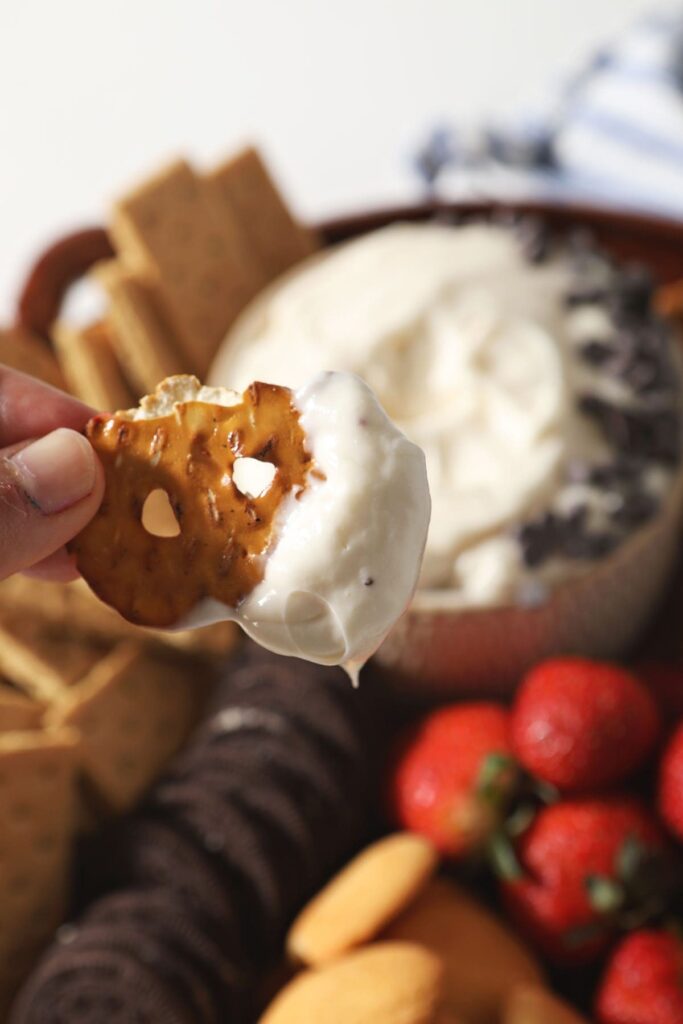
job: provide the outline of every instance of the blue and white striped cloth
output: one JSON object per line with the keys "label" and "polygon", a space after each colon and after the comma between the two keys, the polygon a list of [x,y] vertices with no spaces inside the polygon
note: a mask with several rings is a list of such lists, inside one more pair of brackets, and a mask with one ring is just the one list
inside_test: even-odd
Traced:
{"label": "blue and white striped cloth", "polygon": [[433,131],[417,155],[416,166],[429,190],[444,200],[466,196],[511,198],[532,195],[538,198],[576,200],[664,214],[683,219],[683,7],[679,4],[646,17],[597,54],[579,74],[547,102],[517,118],[481,130],[464,132],[449,128]]}

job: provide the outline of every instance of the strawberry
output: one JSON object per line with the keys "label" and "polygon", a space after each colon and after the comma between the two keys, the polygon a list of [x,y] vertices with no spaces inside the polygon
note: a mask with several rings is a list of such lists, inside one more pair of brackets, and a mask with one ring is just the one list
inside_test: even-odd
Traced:
{"label": "strawberry", "polygon": [[678,725],[669,740],[663,754],[660,767],[658,790],[658,807],[661,818],[670,830],[679,840],[683,843],[683,720]]}
{"label": "strawberry", "polygon": [[546,661],[531,671],[522,682],[513,706],[510,725],[513,750],[520,762],[529,772],[565,793],[577,793],[600,789],[622,781],[639,767],[654,747],[659,733],[659,715],[653,698],[637,678],[619,667],[572,657]]}
{"label": "strawberry", "polygon": [[596,1014],[600,1024],[683,1024],[683,943],[678,936],[663,930],[641,930],[633,933],[622,941],[611,957],[599,989],[596,1002]]}
{"label": "strawberry", "polygon": [[508,910],[523,931],[544,953],[557,962],[570,964],[590,961],[602,951],[623,919],[640,921],[661,910],[666,895],[659,893],[658,886],[669,879],[656,862],[663,854],[664,842],[656,822],[637,801],[618,797],[567,800],[541,809],[518,841],[516,850],[520,869],[520,875],[503,881],[503,894]]}
{"label": "strawberry", "polygon": [[509,795],[515,787],[517,774],[510,752],[508,733],[508,713],[501,704],[481,702],[444,707],[430,714],[407,733],[399,745],[390,775],[389,798],[393,818],[403,827],[427,835],[442,853],[457,859],[482,849],[498,827]]}

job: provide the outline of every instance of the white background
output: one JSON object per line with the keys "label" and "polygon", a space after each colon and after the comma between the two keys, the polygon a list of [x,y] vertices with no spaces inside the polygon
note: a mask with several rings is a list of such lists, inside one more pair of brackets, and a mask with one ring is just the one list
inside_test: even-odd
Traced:
{"label": "white background", "polygon": [[261,143],[294,203],[307,216],[316,217],[379,202],[408,198],[416,191],[409,155],[435,121],[472,122],[505,110],[572,71],[589,52],[653,4],[635,0],[229,0],[0,0],[0,319],[10,315],[15,287],[36,247],[64,229],[104,218],[108,200],[142,173],[179,151],[207,163],[249,139]]}

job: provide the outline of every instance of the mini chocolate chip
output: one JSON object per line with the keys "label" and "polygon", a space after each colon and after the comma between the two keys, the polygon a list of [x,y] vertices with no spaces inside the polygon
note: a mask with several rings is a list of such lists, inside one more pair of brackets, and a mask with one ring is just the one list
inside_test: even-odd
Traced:
{"label": "mini chocolate chip", "polygon": [[575,308],[583,305],[598,304],[604,303],[608,297],[607,289],[593,285],[581,285],[577,284],[570,289],[565,295],[565,305],[569,308]]}
{"label": "mini chocolate chip", "polygon": [[659,500],[654,496],[644,491],[640,490],[623,495],[619,506],[612,515],[614,521],[622,526],[631,528],[642,524],[654,518],[659,509]]}
{"label": "mini chocolate chip", "polygon": [[602,488],[614,488],[638,478],[642,472],[642,462],[620,455],[613,462],[593,467],[590,471],[590,483]]}
{"label": "mini chocolate chip", "polygon": [[374,583],[374,578],[368,576],[368,577],[365,578],[363,582],[364,586],[368,587],[373,585]]}
{"label": "mini chocolate chip", "polygon": [[568,529],[576,531],[585,527],[588,511],[588,506],[582,503],[578,505],[570,511],[563,524]]}
{"label": "mini chocolate chip", "polygon": [[651,356],[642,355],[631,362],[624,372],[624,378],[639,394],[646,393],[651,390],[656,390],[665,383],[665,378],[660,361]]}
{"label": "mini chocolate chip", "polygon": [[666,462],[677,462],[680,456],[680,419],[677,413],[670,409],[653,411],[647,410],[628,410],[622,409],[595,395],[584,395],[579,400],[580,409],[596,420],[609,441],[626,455]]}
{"label": "mini chocolate chip", "polygon": [[646,267],[639,265],[630,265],[618,272],[615,278],[611,300],[620,311],[627,311],[640,316],[645,315],[649,312],[653,289],[653,281],[651,273]]}
{"label": "mini chocolate chip", "polygon": [[566,542],[563,551],[567,557],[584,560],[597,560],[609,554],[617,545],[618,539],[615,535],[605,532],[576,534],[566,538]]}
{"label": "mini chocolate chip", "polygon": [[558,540],[557,535],[558,519],[554,513],[548,511],[538,520],[525,523],[517,530],[517,538],[521,548],[524,562],[530,568],[537,567],[554,554],[556,550]]}
{"label": "mini chocolate chip", "polygon": [[527,260],[533,264],[541,263],[549,256],[552,243],[552,238],[549,228],[540,218],[529,216],[521,219],[515,230],[521,245],[523,253]]}
{"label": "mini chocolate chip", "polygon": [[580,353],[582,358],[591,365],[597,366],[601,366],[605,364],[614,357],[614,349],[603,341],[599,340],[591,340],[586,342],[581,346]]}

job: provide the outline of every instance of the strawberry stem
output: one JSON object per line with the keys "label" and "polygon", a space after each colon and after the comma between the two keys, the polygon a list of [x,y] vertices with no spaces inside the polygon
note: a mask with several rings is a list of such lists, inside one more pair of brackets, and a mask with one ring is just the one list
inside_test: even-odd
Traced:
{"label": "strawberry stem", "polygon": [[512,843],[508,834],[502,830],[497,830],[490,838],[487,844],[486,851],[488,859],[495,874],[500,878],[506,881],[519,881],[523,876],[523,872]]}

